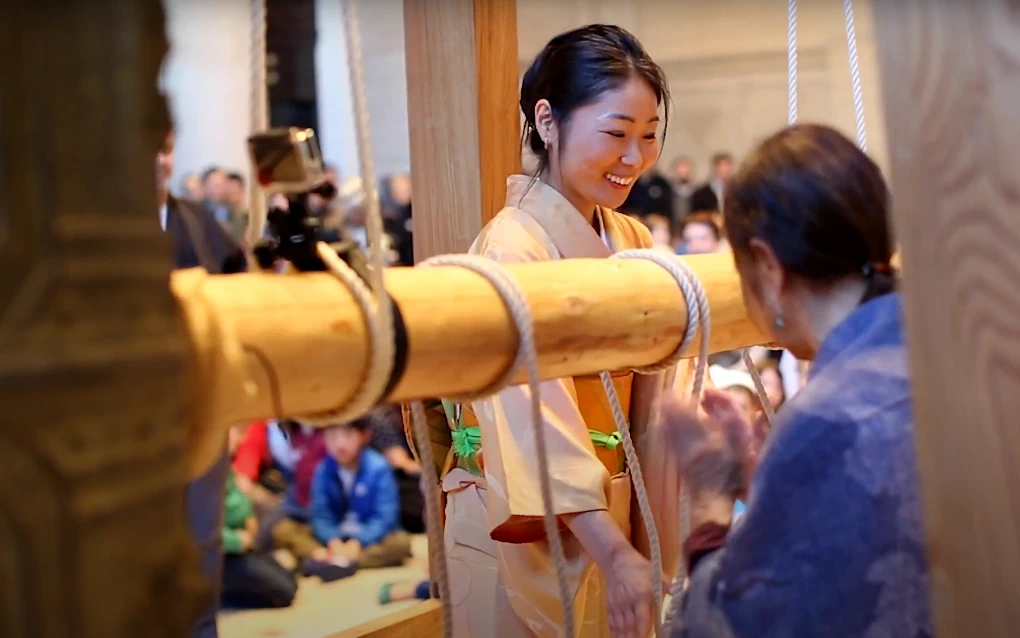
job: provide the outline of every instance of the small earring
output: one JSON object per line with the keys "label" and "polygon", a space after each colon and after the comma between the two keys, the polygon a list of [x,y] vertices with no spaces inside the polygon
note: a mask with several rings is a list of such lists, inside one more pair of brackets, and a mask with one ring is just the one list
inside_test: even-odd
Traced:
{"label": "small earring", "polygon": [[775,329],[782,330],[785,326],[785,322],[781,312],[777,312],[774,322]]}

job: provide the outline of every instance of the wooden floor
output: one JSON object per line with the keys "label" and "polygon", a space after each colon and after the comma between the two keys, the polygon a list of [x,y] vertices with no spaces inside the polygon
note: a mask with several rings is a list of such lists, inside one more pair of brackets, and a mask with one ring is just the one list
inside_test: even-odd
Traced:
{"label": "wooden floor", "polygon": [[343,630],[414,605],[417,601],[393,603],[383,606],[377,602],[379,587],[384,583],[405,580],[421,581],[426,577],[427,555],[427,544],[425,536],[414,536],[412,544],[414,556],[403,567],[397,568],[363,571],[350,578],[326,584],[314,578],[301,579],[295,603],[287,609],[226,612],[220,614],[218,625],[220,638],[324,638]]}

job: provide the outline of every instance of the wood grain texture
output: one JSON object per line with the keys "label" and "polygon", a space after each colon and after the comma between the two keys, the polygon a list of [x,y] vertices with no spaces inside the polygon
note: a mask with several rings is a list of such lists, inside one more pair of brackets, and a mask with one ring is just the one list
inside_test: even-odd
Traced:
{"label": "wood grain texture", "polygon": [[465,252],[485,222],[502,207],[506,177],[519,166],[517,99],[516,16],[514,0],[443,0],[404,0],[405,48],[408,90],[408,109],[412,175],[414,182],[414,251],[417,262],[437,254]]}
{"label": "wood grain texture", "polygon": [[416,638],[442,636],[442,606],[437,600],[428,600],[408,608],[331,635],[325,638]]}
{"label": "wood grain texture", "polygon": [[480,176],[482,195],[482,226],[504,207],[506,197],[506,180],[509,175],[521,172],[518,46],[516,0],[474,0],[475,60],[476,58]]}
{"label": "wood grain texture", "polygon": [[183,516],[185,402],[182,383],[187,357],[175,301],[168,291],[169,245],[158,226],[153,163],[169,124],[165,104],[157,90],[157,75],[167,46],[160,0],[99,0],[87,3],[11,0],[0,6],[0,121],[0,345],[0,607],[0,634],[6,638],[133,638],[139,636],[177,638],[186,634],[197,607],[197,554],[188,541]]}
{"label": "wood grain texture", "polygon": [[[203,394],[192,427],[197,441],[188,457],[194,472],[213,459],[226,425],[280,416],[318,413],[343,405],[361,383],[370,359],[366,324],[350,292],[327,273],[309,273],[284,277],[262,274],[208,276],[194,271],[174,273],[173,288],[185,310],[195,356],[194,387]],[[641,260],[577,259],[513,265],[506,267],[520,285],[533,312],[540,375],[547,379],[648,365],[662,360],[679,345],[686,326],[687,311],[682,294],[672,277],[657,264]],[[518,340],[508,312],[487,280],[461,267],[387,269],[386,286],[403,315],[410,342],[406,372],[389,399],[393,401],[468,394],[496,382],[513,360]],[[716,352],[762,343],[765,339],[748,319],[731,254],[684,256],[708,293],[712,319],[710,350]],[[249,379],[254,390],[249,396],[244,391]],[[525,381],[523,369],[516,380]]]}
{"label": "wood grain texture", "polygon": [[1020,426],[1020,213],[1020,3],[1008,0],[985,0],[969,3],[952,0],[882,0],[875,8],[885,99],[897,230],[902,246],[908,336],[916,408],[918,448],[937,629],[939,637],[1015,638],[1020,630]]}

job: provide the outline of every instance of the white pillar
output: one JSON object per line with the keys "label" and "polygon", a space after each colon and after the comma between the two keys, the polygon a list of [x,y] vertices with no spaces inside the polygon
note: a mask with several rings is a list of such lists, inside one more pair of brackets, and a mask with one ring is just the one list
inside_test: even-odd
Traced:
{"label": "white pillar", "polygon": [[172,182],[172,191],[177,193],[180,176],[190,172],[200,172],[212,164],[247,176],[251,173],[245,141],[249,133],[251,65],[250,58],[251,0],[164,0],[171,51],[165,62],[161,82],[169,101],[176,134],[175,172]]}
{"label": "white pillar", "polygon": [[335,165],[344,180],[360,175],[356,144],[356,126],[350,80],[348,55],[340,0],[315,0],[316,41],[315,60],[316,87],[318,114],[318,137],[325,162]]}

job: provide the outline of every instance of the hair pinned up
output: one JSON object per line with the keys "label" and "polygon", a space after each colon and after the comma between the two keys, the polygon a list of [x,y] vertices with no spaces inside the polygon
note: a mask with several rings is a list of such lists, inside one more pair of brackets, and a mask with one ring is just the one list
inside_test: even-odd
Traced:
{"label": "hair pinned up", "polygon": [[[538,174],[548,166],[548,152],[535,124],[535,109],[539,100],[548,99],[554,117],[561,126],[565,125],[574,111],[595,101],[605,92],[619,87],[632,77],[642,78],[652,88],[660,105],[669,100],[668,84],[664,72],[651,58],[632,34],[617,26],[597,24],[579,28],[554,37],[535,58],[523,77],[519,103],[526,121],[522,135],[522,146],[526,143],[539,160]],[[664,127],[669,125],[667,112]]]}
{"label": "hair pinned up", "polygon": [[865,276],[868,287],[862,302],[895,291],[896,279],[890,264],[893,252],[893,240],[889,220],[889,190],[878,166],[846,136],[831,127],[812,124],[800,124],[785,128],[762,142],[743,163],[729,185],[725,196],[724,225],[737,262],[750,256],[750,239],[759,238],[769,245],[785,269],[807,280],[826,283],[848,276]]}

